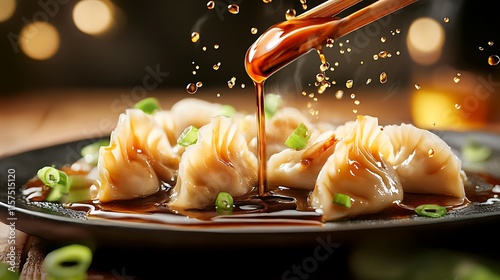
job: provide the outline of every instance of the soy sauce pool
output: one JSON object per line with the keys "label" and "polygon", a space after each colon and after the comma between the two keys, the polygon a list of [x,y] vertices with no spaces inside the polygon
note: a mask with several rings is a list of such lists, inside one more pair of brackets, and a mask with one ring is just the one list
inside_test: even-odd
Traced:
{"label": "soy sauce pool", "polygon": [[[188,209],[181,211],[175,211],[167,206],[169,199],[169,187],[166,186],[153,195],[139,199],[103,203],[88,201],[66,204],[65,206],[74,210],[85,211],[90,219],[109,219],[113,220],[178,225],[190,227],[231,226],[253,225],[294,226],[322,226],[321,213],[310,207],[308,200],[309,191],[280,187],[268,192],[265,196],[258,195],[257,190],[241,197],[234,197],[234,207],[231,213],[218,213],[214,206],[197,209]],[[468,171],[466,173],[468,179],[465,184],[466,199],[437,195],[405,193],[403,201],[394,204],[390,207],[377,213],[350,218],[349,221],[377,220],[390,220],[417,217],[413,209],[417,206],[423,204],[438,204],[446,207],[449,213],[475,205],[486,205],[493,201],[499,200],[500,188],[500,179],[492,175]],[[45,196],[38,178],[33,178],[24,185],[24,194],[29,194],[31,201],[43,201]]]}

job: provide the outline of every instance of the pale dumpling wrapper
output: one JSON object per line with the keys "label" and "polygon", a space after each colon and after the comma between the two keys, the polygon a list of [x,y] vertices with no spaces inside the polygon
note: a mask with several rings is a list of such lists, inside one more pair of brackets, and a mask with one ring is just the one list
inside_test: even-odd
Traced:
{"label": "pale dumpling wrapper", "polygon": [[315,139],[310,140],[312,143],[303,149],[297,150],[289,148],[274,154],[270,157],[267,163],[267,179],[268,185],[272,188],[283,186],[290,188],[300,189],[312,191],[314,189],[318,174],[327,160],[333,152],[337,141],[334,131],[328,131],[321,134]]}
{"label": "pale dumpling wrapper", "polygon": [[[358,116],[349,133],[335,145],[335,149],[319,173],[315,187],[309,197],[310,202],[313,207],[321,212],[323,221],[331,221],[345,219],[365,214],[376,213],[387,208],[403,199],[403,190],[395,170],[389,165],[383,155],[388,152],[390,142],[386,134],[382,133],[382,129],[378,124],[378,119],[368,116]],[[346,195],[350,198],[351,206],[347,207],[333,203],[334,197],[337,193]]]}
{"label": "pale dumpling wrapper", "polygon": [[302,123],[309,128],[312,134],[314,133],[313,126],[309,119],[298,109],[291,107],[282,107],[272,117],[266,120],[266,129],[265,133],[266,137],[266,148],[267,160],[274,154],[286,149],[285,141],[298,125]]}
{"label": "pale dumpling wrapper", "polygon": [[164,131],[151,115],[145,113],[139,109],[127,109],[125,113],[120,114],[116,128],[111,133],[109,146],[100,147],[97,167],[99,174],[98,186],[95,195],[100,202],[107,202],[117,200],[125,200],[144,197],[152,194],[158,191],[160,187],[160,181],[171,182],[175,181],[178,167],[180,160],[180,155],[175,153]]}
{"label": "pale dumpling wrapper", "polygon": [[453,152],[450,146],[441,138],[430,131],[418,128],[410,124],[403,124],[399,125],[389,125],[384,127],[384,131],[389,137],[391,141],[392,150],[390,155],[386,155],[390,163],[396,171],[400,179],[404,192],[410,193],[433,194],[452,196],[461,198],[465,198],[465,192],[464,183],[466,179],[465,173],[461,167],[461,161]]}
{"label": "pale dumpling wrapper", "polygon": [[178,210],[206,207],[214,204],[216,198],[219,192],[227,192],[235,197],[250,193],[257,185],[257,173],[258,165],[256,156],[249,148],[245,138],[234,119],[223,116],[217,116],[212,118],[210,123],[201,127],[198,131],[198,139],[196,143],[186,147],[180,162],[177,181],[175,186],[172,190],[171,200],[168,204],[171,209]]}

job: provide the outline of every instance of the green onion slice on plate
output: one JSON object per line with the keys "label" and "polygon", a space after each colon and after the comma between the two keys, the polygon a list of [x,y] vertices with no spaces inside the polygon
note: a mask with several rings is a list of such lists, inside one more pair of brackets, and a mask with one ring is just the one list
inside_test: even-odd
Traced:
{"label": "green onion slice on plate", "polygon": [[441,217],[445,215],[446,215],[447,211],[445,207],[435,204],[424,204],[420,205],[415,208],[415,212],[420,216],[435,218]]}
{"label": "green onion slice on plate", "polygon": [[219,192],[215,202],[215,205],[217,213],[222,214],[228,214],[232,213],[233,207],[233,198],[230,193],[224,192]]}
{"label": "green onion slice on plate", "polygon": [[63,195],[68,193],[70,188],[70,184],[68,176],[66,173],[52,166],[46,166],[38,170],[37,175],[40,179],[44,185],[45,185],[52,189],[46,199],[48,201],[60,201]]}
{"label": "green onion slice on plate", "polygon": [[85,280],[87,277],[87,271],[91,264],[93,256],[92,251],[86,246],[78,244],[73,244],[71,245],[67,245],[54,250],[48,253],[42,263],[42,269],[49,275],[49,279],[58,280]]}

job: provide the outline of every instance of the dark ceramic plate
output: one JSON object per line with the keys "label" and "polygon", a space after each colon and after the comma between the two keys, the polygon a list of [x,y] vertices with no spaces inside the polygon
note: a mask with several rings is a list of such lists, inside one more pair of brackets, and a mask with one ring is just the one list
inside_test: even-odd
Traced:
{"label": "dark ceramic plate", "polygon": [[[446,231],[471,228],[482,225],[486,226],[493,222],[500,223],[500,199],[492,198],[486,203],[474,203],[464,208],[450,212],[443,218],[424,218],[415,216],[398,219],[363,219],[339,222],[330,222],[323,225],[313,224],[280,223],[272,218],[263,223],[239,223],[235,226],[224,224],[206,226],[198,225],[196,219],[181,219],[180,225],[167,224],[160,222],[137,222],[133,216],[125,220],[119,220],[88,218],[85,211],[71,210],[54,203],[29,203],[22,194],[22,185],[35,175],[40,167],[54,164],[58,166],[75,161],[79,158],[79,149],[97,139],[86,139],[17,154],[0,159],[1,184],[0,195],[0,221],[7,224],[13,223],[18,230],[55,242],[90,242],[94,244],[113,244],[122,245],[185,247],[197,248],[211,246],[287,246],[287,244],[313,244],[320,238],[330,241],[351,241],[376,236],[387,239],[400,234],[417,235],[435,230]],[[500,178],[500,135],[481,132],[468,132],[434,131],[447,142],[461,158],[460,147],[471,138],[493,149],[493,155],[486,161],[474,164],[463,162],[463,170],[490,174],[495,178]],[[484,186],[491,189],[494,185]]]}

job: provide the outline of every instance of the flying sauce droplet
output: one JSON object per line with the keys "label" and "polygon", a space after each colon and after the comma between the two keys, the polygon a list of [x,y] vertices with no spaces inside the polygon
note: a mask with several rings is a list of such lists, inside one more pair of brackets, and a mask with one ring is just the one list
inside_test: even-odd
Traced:
{"label": "flying sauce droplet", "polygon": [[200,34],[197,32],[192,32],[191,36],[191,40],[193,43],[197,42],[200,38]]}
{"label": "flying sauce droplet", "polygon": [[286,20],[290,20],[294,18],[296,15],[296,10],[294,9],[288,9],[285,14],[285,16]]}
{"label": "flying sauce droplet", "polygon": [[256,34],[258,31],[258,29],[254,27],[255,28],[251,28],[251,34]]}
{"label": "flying sauce droplet", "polygon": [[450,21],[449,17],[444,17],[443,21],[446,23],[448,23]]}
{"label": "flying sauce droplet", "polygon": [[346,83],[346,87],[348,88],[352,88],[353,84],[353,80],[351,79],[349,80],[347,80]]}
{"label": "flying sauce droplet", "polygon": [[492,66],[498,65],[500,61],[500,57],[497,55],[492,55],[488,57],[488,64]]}
{"label": "flying sauce droplet", "polygon": [[187,93],[191,94],[195,94],[197,92],[198,88],[196,84],[194,83],[189,83],[186,87],[186,89]]}
{"label": "flying sauce droplet", "polygon": [[207,7],[210,11],[211,10],[215,8],[215,1],[208,1],[207,3]]}
{"label": "flying sauce droplet", "polygon": [[415,86],[415,89],[419,90],[421,88],[420,84],[417,83],[413,86]]}
{"label": "flying sauce droplet", "polygon": [[228,11],[232,14],[238,14],[239,12],[239,6],[236,4],[232,4],[228,5]]}
{"label": "flying sauce droplet", "polygon": [[388,79],[387,76],[386,72],[382,72],[379,77],[380,84],[381,82],[382,84],[387,82]]}

